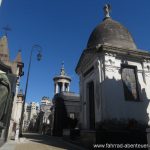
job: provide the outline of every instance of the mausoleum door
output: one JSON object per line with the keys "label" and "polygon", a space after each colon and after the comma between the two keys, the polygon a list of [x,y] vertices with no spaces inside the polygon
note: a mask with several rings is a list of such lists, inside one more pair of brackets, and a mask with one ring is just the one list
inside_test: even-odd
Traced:
{"label": "mausoleum door", "polygon": [[95,110],[94,95],[94,82],[93,81],[88,84],[88,89],[89,103],[89,125],[90,129],[95,129]]}

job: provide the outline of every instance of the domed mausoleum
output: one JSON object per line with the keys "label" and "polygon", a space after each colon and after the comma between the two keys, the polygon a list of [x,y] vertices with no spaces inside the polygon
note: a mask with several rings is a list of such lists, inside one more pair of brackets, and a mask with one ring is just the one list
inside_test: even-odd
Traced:
{"label": "domed mausoleum", "polygon": [[60,70],[60,75],[58,75],[53,78],[54,82],[54,86],[53,109],[53,117],[52,134],[55,136],[61,136],[66,134],[66,130],[69,130],[74,128],[77,127],[79,119],[80,111],[80,99],[79,94],[73,93],[75,92],[70,92],[70,89],[71,77],[68,76],[65,71],[64,64],[65,63],[62,63],[61,72]]}
{"label": "domed mausoleum", "polygon": [[122,25],[118,22],[114,20],[110,17],[110,6],[108,3],[104,8],[104,12],[105,16],[103,20],[92,32],[87,43],[86,49],[83,52],[80,58],[76,68],[76,72],[80,78],[80,88],[81,110],[81,117],[80,119],[81,129],[85,129],[88,131],[92,131],[90,134],[95,133],[95,131],[104,127],[105,129],[114,130],[114,128],[120,130],[130,128],[130,123],[133,128],[139,127],[139,125],[144,126],[150,124],[149,119],[149,115],[150,111],[149,107],[150,93],[149,91],[150,87],[150,54],[148,51],[140,50],[137,47],[130,32]]}
{"label": "domed mausoleum", "polygon": [[115,21],[109,17],[107,18],[106,18],[95,28],[90,36],[87,46],[87,48],[93,47],[98,45],[99,44],[110,44],[110,45],[119,47],[133,49],[137,49],[132,37],[128,30],[122,25],[119,22]]}

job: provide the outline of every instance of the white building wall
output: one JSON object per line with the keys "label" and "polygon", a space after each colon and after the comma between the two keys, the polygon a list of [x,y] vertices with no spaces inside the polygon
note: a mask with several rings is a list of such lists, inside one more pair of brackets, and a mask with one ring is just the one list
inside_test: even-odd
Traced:
{"label": "white building wall", "polygon": [[15,115],[16,121],[18,124],[20,123],[22,111],[23,102],[22,99],[18,98],[17,105],[16,103],[16,108],[17,110]]}
{"label": "white building wall", "polygon": [[32,119],[34,115],[37,115],[36,107],[36,103],[34,102],[32,102],[31,105],[31,110],[30,119]]}
{"label": "white building wall", "polygon": [[[149,79],[146,78],[147,85],[146,83],[145,85],[142,74],[143,69],[141,63],[134,60],[127,60],[128,64],[128,65],[132,65],[137,66],[137,75],[138,79],[137,79],[139,83],[138,87],[139,89],[140,101],[126,101],[124,97],[124,91],[122,82],[121,78],[120,67],[122,62],[118,59],[115,59],[115,56],[107,56],[106,54],[105,59],[105,74],[106,76],[104,88],[105,94],[104,92],[105,97],[103,101],[104,101],[106,106],[104,111],[105,117],[104,115],[104,119],[108,120],[111,119],[115,119],[122,120],[122,119],[126,120],[131,119],[135,119],[141,122],[142,123],[147,123],[147,122],[149,118],[148,117],[149,109],[147,109],[148,107],[149,100],[150,98],[148,94],[148,89],[150,89],[150,83]],[[145,97],[143,91],[144,90],[145,90],[147,99],[143,97]]]}
{"label": "white building wall", "polygon": [[[105,54],[105,56],[101,55],[100,55],[96,58],[94,58],[94,61],[87,66],[85,65],[84,69],[80,75],[80,88],[81,110],[81,115],[80,119],[81,127],[85,129],[89,129],[89,106],[87,89],[87,85],[90,81],[94,81],[95,97],[95,120],[96,124],[104,120],[109,120],[116,119],[119,121],[127,121],[130,119],[136,119],[136,120],[141,122],[142,123],[147,123],[150,117],[149,112],[150,114],[150,106],[149,102],[150,98],[150,67],[146,66],[150,66],[150,62],[145,62],[142,64],[141,60],[136,60],[128,57],[124,60],[129,65],[137,66],[137,74],[139,85],[138,84],[139,91],[140,101],[126,101],[124,95],[124,90],[122,81],[121,76],[121,64],[125,62],[122,62],[120,58],[117,56],[113,54]],[[83,78],[83,74],[92,66],[94,66],[94,70],[84,77]],[[143,71],[145,72],[144,77],[143,75]],[[144,93],[146,93],[146,97],[145,95]]]}

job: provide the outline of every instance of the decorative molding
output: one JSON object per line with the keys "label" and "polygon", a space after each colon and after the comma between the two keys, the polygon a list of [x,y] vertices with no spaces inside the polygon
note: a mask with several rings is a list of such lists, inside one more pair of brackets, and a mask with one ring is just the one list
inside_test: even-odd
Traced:
{"label": "decorative molding", "polygon": [[117,71],[120,75],[120,69],[122,68],[119,67],[108,65],[105,66],[105,71],[117,73]]}
{"label": "decorative molding", "polygon": [[100,64],[100,60],[97,60],[94,65],[95,68],[99,68]]}
{"label": "decorative molding", "polygon": [[101,46],[101,50],[112,52],[117,53],[115,54],[121,53],[119,54],[124,54],[130,56],[139,57],[145,59],[146,61],[150,61],[150,55],[149,51],[147,51],[136,49],[138,50],[132,49],[128,49],[127,47],[127,49],[120,47],[115,47],[111,45],[105,44]]}
{"label": "decorative molding", "polygon": [[111,55],[109,54],[110,52],[112,57],[112,55],[119,57],[117,56],[121,56],[125,57],[125,60],[130,58],[137,59],[135,60],[139,61],[139,59],[143,61],[144,59],[144,62],[150,62],[150,52],[148,51],[137,49],[131,49],[120,47],[115,47],[109,44],[101,44],[100,46],[100,44],[94,47],[91,47],[84,50],[80,58],[76,68],[76,72],[78,73],[80,69],[78,68],[81,66],[85,64],[84,62],[83,64],[83,62],[85,55],[92,54],[96,54],[104,52],[106,56],[107,55]]}
{"label": "decorative molding", "polygon": [[93,72],[94,68],[94,66],[91,67],[85,71],[85,74],[84,72],[83,77],[85,77],[92,72]]}
{"label": "decorative molding", "polygon": [[145,76],[150,77],[150,72],[145,72]]}
{"label": "decorative molding", "polygon": [[145,70],[141,69],[137,70],[137,73],[143,73],[143,71],[148,74],[150,73],[150,71]]}
{"label": "decorative molding", "polygon": [[105,56],[109,56],[116,57],[118,55],[116,53],[108,52],[107,53],[106,51]]}
{"label": "decorative molding", "polygon": [[105,64],[107,65],[111,64],[109,65],[115,65],[115,61],[114,60],[110,58],[111,59],[105,60]]}
{"label": "decorative molding", "polygon": [[150,59],[143,59],[144,62],[149,63],[150,63]]}

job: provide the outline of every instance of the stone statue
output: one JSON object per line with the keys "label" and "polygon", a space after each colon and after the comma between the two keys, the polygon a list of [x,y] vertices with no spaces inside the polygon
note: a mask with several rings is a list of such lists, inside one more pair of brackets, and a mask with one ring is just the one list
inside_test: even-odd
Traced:
{"label": "stone statue", "polygon": [[110,16],[111,7],[110,4],[105,4],[104,9],[103,7],[104,11],[105,18],[109,18]]}
{"label": "stone statue", "polygon": [[7,112],[7,111],[9,100],[10,95],[11,91],[10,87],[10,83],[7,77],[4,73],[0,73],[0,122],[2,120],[4,116]]}

